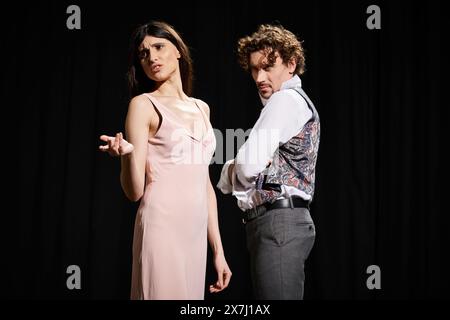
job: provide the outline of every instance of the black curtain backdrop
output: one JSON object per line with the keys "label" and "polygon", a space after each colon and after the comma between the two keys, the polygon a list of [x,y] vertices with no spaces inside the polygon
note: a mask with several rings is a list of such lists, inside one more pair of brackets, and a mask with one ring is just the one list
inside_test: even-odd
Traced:
{"label": "black curtain backdrop", "polygon": [[[18,199],[5,216],[2,265],[8,269],[2,280],[1,295],[8,298],[57,299],[129,299],[132,235],[137,204],[128,201],[121,190],[119,179],[120,161],[98,151],[99,136],[123,131],[128,102],[125,78],[129,37],[135,27],[152,19],[161,19],[175,26],[192,49],[195,69],[194,95],[210,104],[212,126],[224,133],[226,129],[251,128],[258,116],[261,106],[252,78],[237,66],[235,51],[237,39],[255,30],[259,23],[279,22],[304,40],[307,72],[302,76],[303,86],[319,111],[322,129],[316,180],[316,193],[311,212],[317,228],[316,243],[307,262],[305,299],[364,299],[449,298],[449,230],[444,156],[448,143],[443,134],[448,120],[444,95],[443,71],[448,61],[441,49],[444,36],[443,8],[440,2],[324,1],[262,2],[137,1],[93,3],[74,0],[27,4],[18,2],[13,9],[3,11],[3,54],[2,91],[15,115],[1,121],[14,127],[7,135],[16,147],[8,156],[18,165],[13,192]],[[244,228],[234,197],[222,195],[217,189],[220,224],[225,253],[233,274],[230,288],[217,295],[206,294],[206,299],[251,299],[251,287]],[[366,8],[373,3],[381,7],[381,30],[368,30]],[[66,8],[72,4],[80,5],[81,30],[68,30]],[[81,290],[67,290],[68,265],[78,265],[81,269]],[[378,265],[381,271],[381,290],[369,290],[366,285],[369,265]],[[209,171],[214,185],[218,182],[221,164],[212,164]],[[208,260],[207,285],[216,280],[212,263]],[[224,144],[218,144],[218,152],[225,154]]]}

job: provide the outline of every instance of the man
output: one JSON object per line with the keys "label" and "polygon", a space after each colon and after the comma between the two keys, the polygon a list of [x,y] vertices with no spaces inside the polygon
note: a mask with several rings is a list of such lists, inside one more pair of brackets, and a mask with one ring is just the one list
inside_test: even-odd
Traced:
{"label": "man", "polygon": [[301,44],[294,34],[281,26],[261,25],[255,33],[238,41],[238,57],[240,65],[251,74],[256,84],[264,107],[246,142],[239,150],[235,159],[226,162],[222,170],[221,178],[217,186],[224,193],[231,193],[238,199],[238,205],[244,212],[244,217],[254,293],[257,299],[303,299],[304,285],[304,264],[313,246],[315,238],[315,228],[308,208],[314,194],[315,168],[319,144],[320,130],[319,116],[313,104],[301,88],[301,81],[299,77],[304,71],[305,64],[304,51]]}

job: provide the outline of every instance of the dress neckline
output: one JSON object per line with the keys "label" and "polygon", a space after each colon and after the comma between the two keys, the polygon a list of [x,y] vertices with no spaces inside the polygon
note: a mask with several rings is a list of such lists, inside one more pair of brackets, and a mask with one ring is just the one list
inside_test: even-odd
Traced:
{"label": "dress neckline", "polygon": [[195,105],[200,111],[203,120],[204,128],[203,133],[200,139],[196,137],[195,136],[189,128],[183,124],[180,118],[175,112],[171,110],[171,108],[159,101],[157,97],[148,93],[143,93],[153,98],[157,102],[161,105],[173,115],[177,124],[185,130],[191,138],[197,141],[203,141],[206,137],[208,133],[209,129],[208,123],[206,120],[206,116],[203,110],[202,109],[197,103],[195,98],[191,98],[189,97]]}

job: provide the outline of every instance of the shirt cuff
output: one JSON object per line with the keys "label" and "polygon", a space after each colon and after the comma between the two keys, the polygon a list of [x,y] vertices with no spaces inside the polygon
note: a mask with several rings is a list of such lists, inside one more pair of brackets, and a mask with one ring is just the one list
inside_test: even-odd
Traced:
{"label": "shirt cuff", "polygon": [[221,173],[220,179],[217,185],[217,187],[223,194],[227,194],[231,193],[233,189],[233,185],[229,178],[228,170],[230,165],[234,163],[234,159],[231,159],[226,162],[223,167]]}

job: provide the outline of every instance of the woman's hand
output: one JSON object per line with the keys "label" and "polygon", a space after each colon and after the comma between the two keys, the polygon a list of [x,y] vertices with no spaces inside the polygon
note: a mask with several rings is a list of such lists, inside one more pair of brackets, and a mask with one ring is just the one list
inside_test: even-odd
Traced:
{"label": "woman's hand", "polygon": [[227,263],[223,254],[217,254],[214,258],[214,263],[217,274],[218,275],[218,279],[215,284],[211,285],[210,284],[209,291],[212,293],[216,293],[226,289],[230,281],[232,274],[232,273]]}
{"label": "woman's hand", "polygon": [[134,149],[134,146],[130,143],[126,141],[123,137],[122,133],[117,133],[115,137],[113,137],[105,135],[100,136],[100,140],[107,142],[107,143],[108,144],[99,146],[99,149],[104,152],[106,152],[111,156],[116,157],[124,155],[131,153]]}

